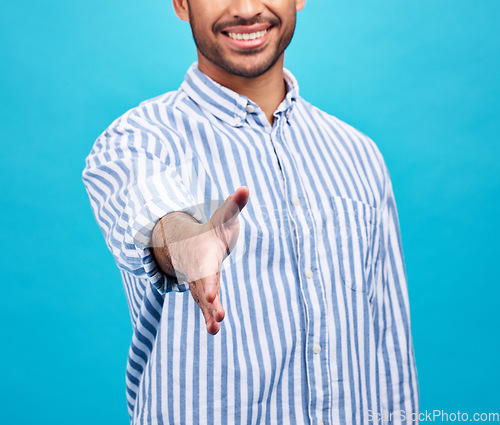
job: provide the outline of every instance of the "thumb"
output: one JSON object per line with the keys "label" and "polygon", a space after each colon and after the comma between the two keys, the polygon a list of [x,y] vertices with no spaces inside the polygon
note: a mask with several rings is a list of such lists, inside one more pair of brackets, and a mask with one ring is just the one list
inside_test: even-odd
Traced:
{"label": "thumb", "polygon": [[248,187],[244,186],[241,186],[232,194],[228,196],[229,197],[225,200],[228,201],[229,200],[233,202],[238,206],[240,212],[244,207],[245,207],[248,201],[249,197],[249,191]]}
{"label": "thumb", "polygon": [[234,221],[238,215],[248,202],[249,194],[249,189],[245,186],[241,186],[232,194],[227,197],[223,205],[218,208],[213,214],[211,218],[212,225],[215,226],[228,223]]}
{"label": "thumb", "polygon": [[233,194],[229,195],[223,205],[216,209],[209,220],[210,228],[224,243],[228,252],[230,253],[235,244],[239,234],[239,225],[238,216],[248,201],[248,187],[242,186],[236,190]]}
{"label": "thumb", "polygon": [[236,219],[240,212],[239,205],[233,201],[234,194],[227,196],[225,203],[215,210],[210,219],[211,229],[217,228],[221,226],[229,227]]}

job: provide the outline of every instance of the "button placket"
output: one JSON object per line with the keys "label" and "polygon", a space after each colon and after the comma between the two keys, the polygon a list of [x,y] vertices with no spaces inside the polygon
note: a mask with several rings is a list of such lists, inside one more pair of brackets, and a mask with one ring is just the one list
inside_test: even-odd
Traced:
{"label": "button placket", "polygon": [[322,279],[320,274],[315,280],[316,266],[316,241],[310,226],[311,211],[308,205],[308,199],[302,188],[301,176],[294,172],[288,177],[289,166],[293,171],[297,168],[287,144],[286,133],[283,128],[287,123],[283,120],[287,115],[283,116],[278,114],[271,136],[272,143],[275,147],[275,153],[283,156],[283,166],[282,171],[285,181],[285,191],[288,196],[287,208],[289,212],[291,224],[294,228],[296,239],[295,243],[301,290],[301,294],[304,301],[305,314],[307,318],[305,342],[309,355],[305,358],[308,378],[309,394],[311,402],[309,408],[313,418],[318,405],[322,405],[324,398],[328,398],[329,388],[324,388],[316,390],[314,386],[319,385],[319,380],[313,385],[310,377],[320,376],[324,373],[327,360],[326,356],[320,354],[326,347],[328,353],[327,345],[322,347],[318,342],[327,343],[327,335],[324,335],[325,330],[322,324],[326,321],[320,298],[320,306],[308,302],[310,291],[322,291]]}

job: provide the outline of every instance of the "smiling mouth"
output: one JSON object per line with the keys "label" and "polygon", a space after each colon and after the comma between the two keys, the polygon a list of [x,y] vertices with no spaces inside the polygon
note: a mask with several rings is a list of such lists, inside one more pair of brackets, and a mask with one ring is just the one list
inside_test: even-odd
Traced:
{"label": "smiling mouth", "polygon": [[261,38],[265,36],[269,29],[264,29],[264,30],[248,33],[227,32],[223,31],[223,34],[227,35],[229,37],[234,40],[241,40],[246,41],[255,40]]}
{"label": "smiling mouth", "polygon": [[267,44],[271,31],[275,26],[267,24],[257,24],[259,25],[245,26],[239,26],[229,27],[225,30],[221,31],[222,34],[231,47],[240,52],[246,51],[248,53],[256,53],[264,48]]}

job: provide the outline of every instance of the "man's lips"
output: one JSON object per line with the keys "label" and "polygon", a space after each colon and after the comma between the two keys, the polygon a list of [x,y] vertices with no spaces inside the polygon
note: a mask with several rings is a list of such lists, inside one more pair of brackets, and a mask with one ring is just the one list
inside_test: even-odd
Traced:
{"label": "man's lips", "polygon": [[237,26],[227,27],[222,30],[222,32],[227,33],[235,33],[248,34],[250,33],[262,31],[270,28],[271,24],[266,23],[266,24],[262,23],[260,24],[255,24],[247,26]]}
{"label": "man's lips", "polygon": [[235,26],[226,28],[221,32],[230,45],[239,49],[253,49],[262,46],[268,38],[273,26],[269,24],[256,24],[249,26]]}

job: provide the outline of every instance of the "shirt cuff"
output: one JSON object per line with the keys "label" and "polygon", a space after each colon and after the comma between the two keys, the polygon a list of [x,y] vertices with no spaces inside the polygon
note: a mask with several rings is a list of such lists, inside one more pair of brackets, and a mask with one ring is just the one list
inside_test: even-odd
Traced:
{"label": "shirt cuff", "polygon": [[139,186],[134,187],[131,199],[133,215],[131,223],[135,248],[145,273],[150,283],[161,294],[173,291],[182,292],[190,289],[188,282],[180,277],[173,277],[165,274],[158,266],[154,258],[151,243],[152,232],[155,225],[160,218],[171,212],[186,212],[201,222],[206,222],[206,218],[201,204],[197,203],[192,193],[186,188],[191,185],[184,185],[179,176],[166,171],[162,174],[150,177]]}

